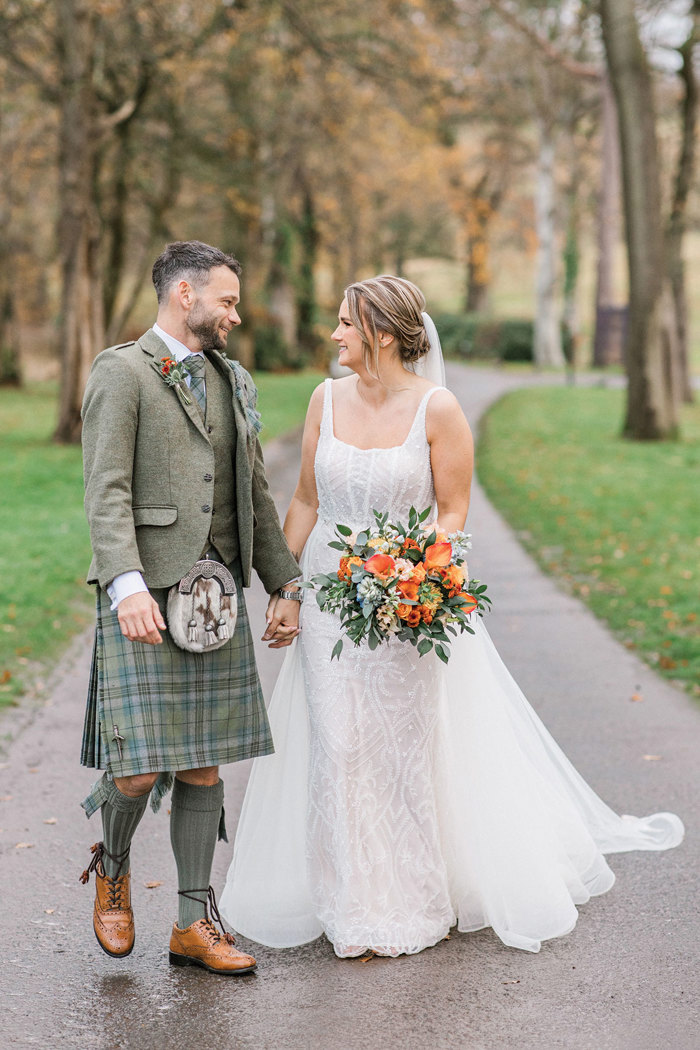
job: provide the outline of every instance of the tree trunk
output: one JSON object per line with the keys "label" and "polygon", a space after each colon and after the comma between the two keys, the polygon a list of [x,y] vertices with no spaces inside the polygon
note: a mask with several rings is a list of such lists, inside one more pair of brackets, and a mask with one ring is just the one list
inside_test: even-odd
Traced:
{"label": "tree trunk", "polygon": [[694,51],[700,35],[700,0],[695,0],[691,32],[679,50],[682,62],[679,74],[683,84],[682,115],[682,138],[671,208],[666,235],[668,266],[674,305],[678,356],[677,378],[680,398],[689,403],[693,401],[693,396],[688,345],[688,310],[683,253],[683,241],[687,223],[687,202],[695,171],[697,155],[696,135],[698,104],[698,85],[694,69]]}
{"label": "tree trunk", "polygon": [[467,238],[467,291],[465,307],[467,313],[483,313],[488,312],[490,287],[490,276],[488,266],[489,247],[488,236],[488,223],[482,218],[469,223],[469,228]]}
{"label": "tree trunk", "polygon": [[299,273],[297,283],[297,341],[303,353],[315,359],[318,350],[318,338],[316,330],[317,310],[315,286],[315,271],[319,240],[320,239],[313,199],[309,186],[302,179],[302,213],[298,228],[300,251]]}
{"label": "tree trunk", "polygon": [[605,76],[603,83],[601,167],[597,238],[598,249],[595,312],[595,330],[593,352],[593,364],[598,367],[622,363],[624,330],[622,325],[610,322],[619,315],[620,306],[616,303],[614,280],[614,255],[620,236],[620,176],[619,137],[616,104],[609,77]]}
{"label": "tree trunk", "polygon": [[630,307],[625,348],[625,356],[628,379],[625,435],[637,440],[675,438],[678,430],[677,384],[674,374],[677,364],[676,336],[670,287],[666,277],[664,242],[661,212],[658,152],[651,80],[635,17],[634,0],[601,0],[601,17],[608,67],[618,109],[630,291]]}
{"label": "tree trunk", "polygon": [[60,0],[57,6],[60,39],[59,48],[62,84],[59,161],[60,216],[58,226],[62,281],[61,351],[62,361],[58,422],[54,437],[57,441],[78,442],[81,431],[80,409],[84,387],[91,362],[104,343],[104,332],[99,257],[99,224],[94,199],[94,172],[96,143],[95,106],[92,84],[92,62],[94,47],[93,13],[87,0]]}
{"label": "tree trunk", "polygon": [[534,336],[534,360],[537,366],[563,367],[565,363],[562,347],[560,326],[556,300],[556,223],[554,170],[555,150],[551,129],[541,121],[535,208],[538,245],[536,267],[536,302]]}

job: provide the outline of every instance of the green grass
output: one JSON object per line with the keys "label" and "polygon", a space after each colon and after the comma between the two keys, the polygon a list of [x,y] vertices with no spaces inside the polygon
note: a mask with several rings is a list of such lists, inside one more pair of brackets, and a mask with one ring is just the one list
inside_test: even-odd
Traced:
{"label": "green grass", "polygon": [[[56,390],[53,384],[30,384],[20,390],[0,389],[0,674],[0,705],[13,703],[31,687],[38,687],[62,654],[69,639],[92,621],[95,592],[84,583],[90,559],[89,536],[83,510],[82,460],[80,448],[53,445],[50,439],[56,420]],[[286,375],[258,374],[259,402],[265,425],[261,437],[267,441],[301,424],[311,391],[323,377],[320,373],[305,372]]]}
{"label": "green grass", "polygon": [[544,388],[510,393],[490,410],[483,426],[478,455],[479,476],[489,495],[542,566],[588,604],[631,649],[635,649],[655,669],[700,696],[700,639],[697,604],[700,548],[697,492],[700,473],[700,405],[686,408],[682,425],[683,439],[676,443],[634,443],[619,438],[624,393],[612,390]]}

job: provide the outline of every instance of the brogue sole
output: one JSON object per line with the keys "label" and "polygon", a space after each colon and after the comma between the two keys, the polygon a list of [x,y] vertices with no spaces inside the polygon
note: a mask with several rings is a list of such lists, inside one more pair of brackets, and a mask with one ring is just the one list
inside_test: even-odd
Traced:
{"label": "brogue sole", "polygon": [[125,958],[132,953],[135,941],[126,950],[118,952],[110,950],[101,940],[93,926],[93,930],[98,944],[106,954],[113,958]]}
{"label": "brogue sole", "polygon": [[236,976],[250,973],[255,971],[257,967],[257,963],[249,966],[231,970],[218,969],[207,964],[203,960],[169,951],[169,960],[170,964],[181,967],[194,966],[202,968],[214,974],[225,976]]}

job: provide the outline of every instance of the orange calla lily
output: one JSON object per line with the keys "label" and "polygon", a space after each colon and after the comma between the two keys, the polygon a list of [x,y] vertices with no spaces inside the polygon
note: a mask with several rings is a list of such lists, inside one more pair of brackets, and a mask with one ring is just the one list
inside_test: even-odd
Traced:
{"label": "orange calla lily", "polygon": [[413,601],[417,600],[418,596],[419,583],[410,580],[408,581],[399,581],[396,585],[397,591],[406,599]]}
{"label": "orange calla lily", "polygon": [[389,555],[378,553],[367,559],[364,567],[366,571],[382,579],[386,579],[395,574],[396,568],[394,559]]}
{"label": "orange calla lily", "polygon": [[426,549],[424,556],[424,562],[427,570],[434,568],[447,566],[450,562],[452,557],[452,545],[448,542],[440,542],[432,545]]}

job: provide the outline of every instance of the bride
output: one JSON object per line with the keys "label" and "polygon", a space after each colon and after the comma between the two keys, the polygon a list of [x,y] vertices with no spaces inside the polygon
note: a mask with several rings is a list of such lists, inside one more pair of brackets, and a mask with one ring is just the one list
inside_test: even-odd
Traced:
{"label": "bride", "polygon": [[[322,611],[307,590],[299,634],[288,651],[268,710],[277,753],[255,760],[240,819],[233,859],[219,908],[232,926],[250,939],[276,948],[301,944],[326,934],[338,956],[413,954],[442,940],[453,925],[466,932],[490,926],[506,945],[537,952],[543,940],[571,932],[577,918],[576,906],[609,889],[615,879],[602,854],[636,849],[659,850],[678,845],[684,833],[679,817],[665,813],[642,818],[616,816],[582,779],[548,733],[505,668],[480,621],[453,642],[449,665],[394,638],[374,651],[346,642],[338,662],[330,654],[341,633],[338,618]],[[391,519],[406,520],[410,508],[433,506],[442,531],[463,529],[468,508],[473,452],[470,430],[455,397],[445,388],[439,340],[418,287],[399,277],[379,276],[348,287],[332,337],[351,376],[323,382],[311,397],[304,434],[300,479],[283,527],[292,551],[301,552],[304,577],[336,571],[338,554],[328,546],[338,522],[359,531],[373,523],[373,510],[388,511]]]}

